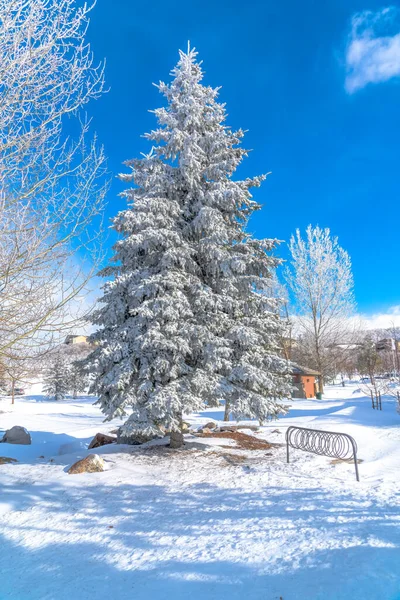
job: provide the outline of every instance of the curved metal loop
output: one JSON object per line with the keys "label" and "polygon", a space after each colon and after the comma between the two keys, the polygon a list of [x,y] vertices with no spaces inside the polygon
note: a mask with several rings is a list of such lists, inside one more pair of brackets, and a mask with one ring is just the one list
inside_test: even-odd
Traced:
{"label": "curved metal loop", "polygon": [[343,460],[354,459],[357,481],[359,481],[357,458],[357,445],[354,439],[348,434],[290,426],[287,430],[286,434],[287,452],[287,462],[289,462],[289,446],[300,450]]}

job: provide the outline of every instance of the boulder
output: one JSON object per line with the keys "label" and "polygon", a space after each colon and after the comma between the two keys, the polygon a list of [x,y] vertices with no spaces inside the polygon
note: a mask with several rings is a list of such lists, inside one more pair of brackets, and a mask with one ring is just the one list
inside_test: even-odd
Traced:
{"label": "boulder", "polygon": [[19,426],[15,426],[10,429],[6,431],[2,440],[0,441],[3,443],[15,444],[24,445],[31,445],[31,437],[28,431],[23,427]]}
{"label": "boulder", "polygon": [[78,461],[71,466],[68,470],[68,474],[74,474],[89,473],[100,472],[104,471],[105,464],[102,458],[96,454],[90,454],[85,458]]}
{"label": "boulder", "polygon": [[205,434],[209,434],[214,432],[210,429],[206,427],[204,427],[200,429],[199,428],[198,433]]}
{"label": "boulder", "polygon": [[212,430],[217,428],[217,423],[215,422],[211,422],[211,421],[207,423],[203,426],[203,430],[205,428]]}
{"label": "boulder", "polygon": [[225,431],[229,432],[233,432],[237,431],[241,429],[246,429],[256,432],[254,431],[259,431],[259,427],[258,426],[250,425],[228,425],[224,426],[221,426],[220,429],[221,432]]}
{"label": "boulder", "polygon": [[90,443],[88,447],[88,449],[98,448],[99,447],[116,442],[117,441],[117,437],[104,434],[101,433],[97,433]]}

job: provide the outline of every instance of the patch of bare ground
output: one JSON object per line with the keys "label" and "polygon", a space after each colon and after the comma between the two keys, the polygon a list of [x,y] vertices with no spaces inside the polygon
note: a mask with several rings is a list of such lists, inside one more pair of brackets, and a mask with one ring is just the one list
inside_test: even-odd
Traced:
{"label": "patch of bare ground", "polygon": [[[224,431],[220,432],[202,433],[197,435],[202,438],[213,438],[230,439],[236,441],[236,448],[247,450],[261,450],[270,449],[277,446],[277,444],[272,444],[263,439],[237,431]],[[232,446],[221,446],[224,448],[232,448]]]}
{"label": "patch of bare ground", "polygon": [[226,454],[222,454],[215,452],[214,454],[218,456],[228,463],[229,465],[236,466],[244,466],[246,462],[247,464],[248,458],[248,456],[241,454],[236,454],[232,453]]}
{"label": "patch of bare ground", "polygon": [[189,444],[185,443],[181,448],[176,449],[172,449],[167,445],[157,445],[145,447],[141,447],[140,445],[134,446],[128,451],[130,455],[136,459],[144,458],[153,459],[153,458],[160,459],[166,458],[169,460],[173,459],[178,460],[183,459],[189,456],[198,454],[200,452],[204,453],[205,449],[203,445],[190,443]]}
{"label": "patch of bare ground", "polygon": [[260,455],[258,454],[254,456],[248,455],[241,455],[230,453],[220,455],[221,457],[228,465],[236,467],[240,466],[242,467],[249,468],[254,465],[256,465],[263,461],[267,457],[273,456],[271,452]]}
{"label": "patch of bare ground", "polygon": [[[249,470],[253,466],[272,458],[274,449],[282,445],[278,443],[270,443],[263,439],[237,431],[228,432],[213,432],[201,434],[196,434],[194,439],[186,439],[184,446],[178,449],[172,449],[166,444],[156,444],[148,446],[132,446],[128,452],[135,462],[151,467],[155,465],[181,465],[180,472],[184,479],[189,472],[191,477],[199,481],[211,481],[217,467]],[[222,440],[233,440],[235,445],[208,445],[203,442],[208,438],[218,438]],[[197,437],[206,439],[201,442],[194,441]]]}

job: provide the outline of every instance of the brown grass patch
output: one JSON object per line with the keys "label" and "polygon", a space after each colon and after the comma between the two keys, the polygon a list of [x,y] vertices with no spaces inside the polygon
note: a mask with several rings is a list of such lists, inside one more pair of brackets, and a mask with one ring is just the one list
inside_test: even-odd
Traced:
{"label": "brown grass patch", "polygon": [[214,453],[221,457],[229,464],[235,466],[243,466],[249,458],[245,455],[233,454],[224,454]]}
{"label": "brown grass patch", "polygon": [[[212,438],[231,439],[235,441],[237,447],[241,449],[252,450],[259,450],[272,449],[275,445],[270,443],[265,440],[237,431],[231,432],[225,431],[227,432],[217,432],[197,434],[200,438]],[[233,448],[230,446],[221,446],[227,448]]]}
{"label": "brown grass patch", "polygon": [[241,467],[247,469],[260,464],[267,458],[273,456],[273,452],[268,452],[264,453],[260,456],[259,454],[255,455],[247,454],[239,454],[237,448],[229,446],[231,452],[227,453],[223,453],[219,451],[214,450],[207,452],[205,456],[213,461],[217,458],[222,462],[218,463],[222,466]]}

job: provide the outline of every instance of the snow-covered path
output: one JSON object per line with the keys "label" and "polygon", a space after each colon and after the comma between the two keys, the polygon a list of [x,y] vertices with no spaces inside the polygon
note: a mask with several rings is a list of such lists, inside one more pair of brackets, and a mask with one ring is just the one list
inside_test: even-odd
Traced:
{"label": "snow-covered path", "polygon": [[[107,461],[106,473],[71,476],[64,471],[77,457],[86,455],[86,445],[96,431],[113,429],[117,424],[101,425],[101,414],[88,400],[53,403],[19,400],[14,410],[5,402],[1,402],[0,427],[22,424],[34,433],[32,447],[0,446],[0,456],[14,456],[20,463],[0,466],[0,599],[58,600],[83,599],[181,599],[318,600],[394,600],[400,598],[400,495],[398,472],[400,453],[400,418],[390,400],[383,401],[383,412],[372,411],[368,400],[348,389],[331,388],[323,401],[296,401],[289,416],[262,429],[260,436],[282,444],[287,425],[296,424],[351,433],[359,445],[361,483],[355,481],[353,465],[331,463],[330,459],[294,451],[291,465],[286,465],[284,445],[267,452],[236,451],[239,460],[233,462],[231,452],[194,437],[183,452],[174,452],[156,448],[105,447],[98,450]],[[191,419],[200,423],[222,414],[211,410]]]}

